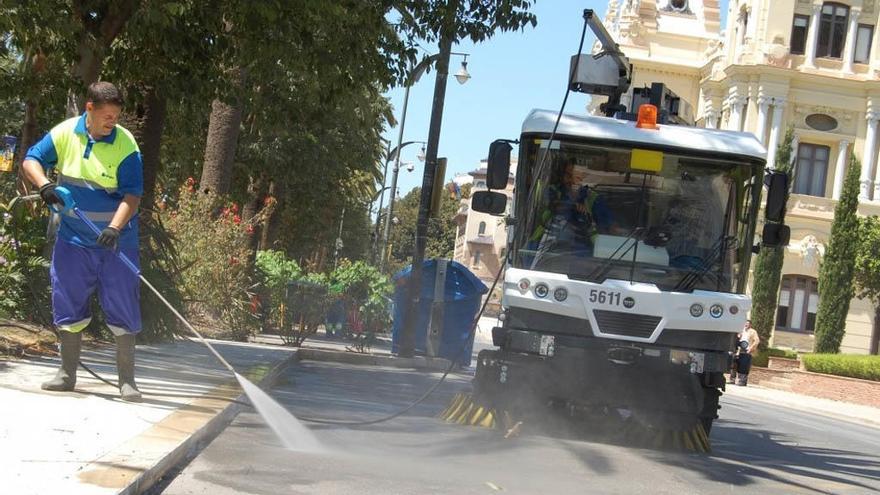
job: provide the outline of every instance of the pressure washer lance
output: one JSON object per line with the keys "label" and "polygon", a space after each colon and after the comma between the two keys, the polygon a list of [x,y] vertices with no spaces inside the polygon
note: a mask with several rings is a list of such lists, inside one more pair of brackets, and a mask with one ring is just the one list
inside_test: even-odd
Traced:
{"label": "pressure washer lance", "polygon": [[[288,449],[312,452],[318,452],[323,450],[313,433],[300,423],[298,419],[258,387],[238,373],[222,356],[174,307],[142,274],[139,268],[122,252],[118,250],[113,251],[127,268],[133,272],[165,305],[214,355],[235,377],[257,411]],[[70,211],[88,226],[96,235],[100,235],[101,231],[76,205],[69,190],[60,185],[55,191],[65,204],[60,208],[50,204],[50,208],[57,213],[64,214]]]}

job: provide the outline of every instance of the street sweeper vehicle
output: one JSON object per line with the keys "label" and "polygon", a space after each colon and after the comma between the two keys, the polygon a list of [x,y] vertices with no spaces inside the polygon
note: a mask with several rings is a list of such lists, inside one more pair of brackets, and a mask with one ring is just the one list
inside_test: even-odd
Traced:
{"label": "street sweeper vehicle", "polygon": [[479,353],[471,398],[458,397],[446,413],[448,419],[490,423],[486,413],[513,415],[543,414],[547,409],[585,416],[614,416],[653,432],[679,432],[678,441],[699,450],[708,448],[708,435],[717,412],[731,353],[752,304],[746,292],[751,255],[760,247],[753,244],[763,189],[767,185],[767,203],[761,243],[768,248],[787,244],[789,233],[783,222],[788,176],[765,170],[765,149],[753,134],[688,126],[687,105],[661,83],[632,91],[632,113],[619,102],[630,86],[630,66],[591,11],[585,11],[585,23],[593,29],[604,49],[599,55],[577,55],[572,59],[570,89],[609,97],[602,117],[533,110],[522,124],[512,206],[501,192],[509,181],[511,140],[497,140],[490,148],[486,190],[473,194],[472,209],[505,217],[509,230],[502,286],[502,314],[491,335],[496,348]]}

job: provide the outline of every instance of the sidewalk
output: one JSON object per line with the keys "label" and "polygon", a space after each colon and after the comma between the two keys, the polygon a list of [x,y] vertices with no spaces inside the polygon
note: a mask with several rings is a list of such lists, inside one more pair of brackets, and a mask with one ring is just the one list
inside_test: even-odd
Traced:
{"label": "sidewalk", "polygon": [[736,397],[741,397],[753,400],[835,418],[874,427],[880,428],[880,409],[862,405],[820,398],[764,387],[749,384],[746,388],[734,385],[727,385],[725,394]]}
{"label": "sidewalk", "polygon": [[[70,494],[98,494],[139,493],[196,448],[220,432],[234,417],[242,406],[234,402],[241,394],[235,379],[201,343],[180,340],[176,343],[137,346],[137,382],[145,397],[142,403],[125,403],[120,400],[116,389],[95,379],[80,368],[75,392],[55,393],[41,391],[40,384],[54,375],[58,359],[18,360],[0,360],[0,467],[0,492],[19,495],[59,493]],[[218,351],[243,375],[257,384],[267,385],[296,356],[292,348],[211,341]],[[116,382],[115,347],[83,351],[82,361],[102,377]]]}

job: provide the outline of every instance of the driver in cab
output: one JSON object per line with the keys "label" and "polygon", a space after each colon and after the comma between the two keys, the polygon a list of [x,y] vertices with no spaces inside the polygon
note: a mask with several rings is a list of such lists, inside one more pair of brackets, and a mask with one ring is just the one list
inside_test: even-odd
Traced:
{"label": "driver in cab", "polygon": [[601,195],[588,185],[579,183],[576,164],[573,159],[568,159],[557,171],[556,177],[543,193],[543,208],[540,212],[536,227],[529,239],[531,245],[540,252],[552,249],[558,252],[563,251],[576,252],[583,255],[591,255],[596,236],[601,231],[609,230],[612,222],[611,213]]}

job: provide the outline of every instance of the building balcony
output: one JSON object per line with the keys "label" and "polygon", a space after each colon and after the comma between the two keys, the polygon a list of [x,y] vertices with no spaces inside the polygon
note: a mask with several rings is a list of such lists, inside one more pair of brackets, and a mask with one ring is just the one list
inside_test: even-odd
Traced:
{"label": "building balcony", "polygon": [[[833,198],[813,196],[800,194],[791,194],[787,206],[787,212],[789,216],[832,221],[834,217],[834,210],[839,202]],[[858,213],[863,216],[867,216],[880,215],[880,202],[862,200],[859,204]]]}
{"label": "building balcony", "polygon": [[484,245],[494,245],[495,243],[494,237],[489,235],[478,235],[472,237],[468,239],[468,243]]}

